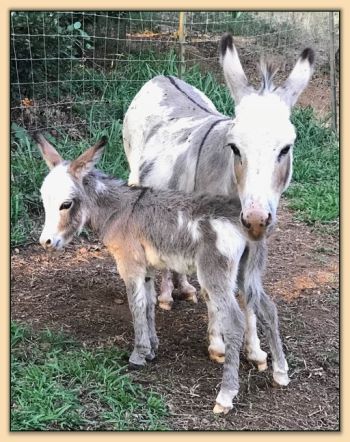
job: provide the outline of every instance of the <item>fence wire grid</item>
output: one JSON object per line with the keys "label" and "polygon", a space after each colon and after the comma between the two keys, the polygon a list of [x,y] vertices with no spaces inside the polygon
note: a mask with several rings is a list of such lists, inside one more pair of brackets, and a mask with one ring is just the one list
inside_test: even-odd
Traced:
{"label": "fence wire grid", "polygon": [[218,60],[218,43],[223,33],[228,31],[232,32],[247,77],[254,84],[258,84],[259,78],[256,67],[260,56],[270,54],[280,66],[278,81],[286,78],[303,48],[309,46],[315,48],[317,64],[312,81],[300,100],[302,106],[311,105],[319,115],[336,128],[339,85],[339,12],[330,11],[320,12],[290,11],[276,12],[243,11],[211,12],[107,11],[11,11],[11,53],[10,57],[11,95],[11,132],[39,130],[49,132],[53,135],[64,133],[73,138],[91,137],[94,129],[120,122],[133,96],[147,80],[160,73],[186,77],[186,73],[196,69],[203,73],[211,75],[223,84],[223,77]]}

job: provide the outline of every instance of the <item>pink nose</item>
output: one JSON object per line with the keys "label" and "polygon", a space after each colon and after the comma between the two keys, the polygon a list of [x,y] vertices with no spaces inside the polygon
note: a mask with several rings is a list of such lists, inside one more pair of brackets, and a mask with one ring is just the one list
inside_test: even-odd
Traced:
{"label": "pink nose", "polygon": [[241,213],[241,220],[242,224],[247,230],[250,237],[254,240],[258,240],[262,238],[266,232],[267,227],[271,224],[272,218],[271,213],[266,213],[262,211],[258,210],[250,210],[244,213]]}

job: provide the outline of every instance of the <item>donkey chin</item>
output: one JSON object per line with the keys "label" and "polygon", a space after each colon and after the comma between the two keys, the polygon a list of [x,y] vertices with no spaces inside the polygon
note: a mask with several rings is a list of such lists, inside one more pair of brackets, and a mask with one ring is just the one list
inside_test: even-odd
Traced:
{"label": "donkey chin", "polygon": [[275,228],[275,223],[273,223],[266,227],[260,228],[252,228],[248,229],[244,227],[244,230],[248,239],[252,241],[259,241],[265,238],[268,238],[273,232]]}

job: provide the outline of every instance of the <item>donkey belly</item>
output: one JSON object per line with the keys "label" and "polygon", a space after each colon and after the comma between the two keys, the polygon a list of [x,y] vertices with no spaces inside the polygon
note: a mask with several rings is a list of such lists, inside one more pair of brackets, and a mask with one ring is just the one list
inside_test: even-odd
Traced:
{"label": "donkey belly", "polygon": [[195,262],[194,257],[188,256],[185,254],[178,253],[166,254],[158,250],[153,246],[147,243],[146,242],[143,246],[145,253],[148,267],[160,270],[168,268],[177,272],[190,274],[195,272]]}
{"label": "donkey belly", "polygon": [[196,269],[195,263],[194,259],[193,259],[189,257],[178,255],[170,255],[172,256],[167,256],[165,261],[167,265],[166,264],[166,268],[168,268],[179,273],[190,274],[191,274],[195,273]]}

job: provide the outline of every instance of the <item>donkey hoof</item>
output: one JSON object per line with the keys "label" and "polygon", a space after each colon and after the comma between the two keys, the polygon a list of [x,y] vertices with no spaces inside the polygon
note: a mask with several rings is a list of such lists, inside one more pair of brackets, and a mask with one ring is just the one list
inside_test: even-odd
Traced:
{"label": "donkey hoof", "polygon": [[181,300],[183,300],[194,303],[198,303],[198,300],[196,295],[196,291],[194,292],[181,292],[180,297]]}
{"label": "donkey hoof", "polygon": [[141,364],[137,364],[130,362],[129,361],[128,366],[129,370],[138,371],[136,370],[140,370],[145,366]]}
{"label": "donkey hoof", "polygon": [[258,350],[253,350],[253,352],[251,349],[247,350],[247,360],[250,361],[255,364],[259,372],[260,371],[265,371],[267,368],[267,353],[260,349]]}
{"label": "donkey hoof", "polygon": [[216,414],[226,414],[233,408],[231,407],[226,407],[221,405],[216,402],[216,403],[213,409],[213,413]]}
{"label": "donkey hoof", "polygon": [[289,384],[290,380],[287,373],[275,372],[273,374],[273,385],[277,387],[278,386],[286,386]]}
{"label": "donkey hoof", "polygon": [[225,360],[225,354],[221,353],[218,352],[213,350],[209,350],[209,358],[213,361],[220,364],[224,364]]}
{"label": "donkey hoof", "polygon": [[197,291],[196,288],[187,282],[180,284],[179,293],[181,299],[191,301],[196,303],[197,301],[198,303],[196,295]]}
{"label": "donkey hoof", "polygon": [[164,310],[168,310],[168,311],[172,309],[173,302],[165,301],[159,301],[159,308],[163,309]]}
{"label": "donkey hoof", "polygon": [[262,372],[266,370],[268,366],[267,363],[266,359],[265,361],[259,362],[257,362],[257,368],[259,372]]}
{"label": "donkey hoof", "polygon": [[145,356],[146,360],[150,362],[155,360],[156,356],[154,352],[152,351],[147,355]]}

